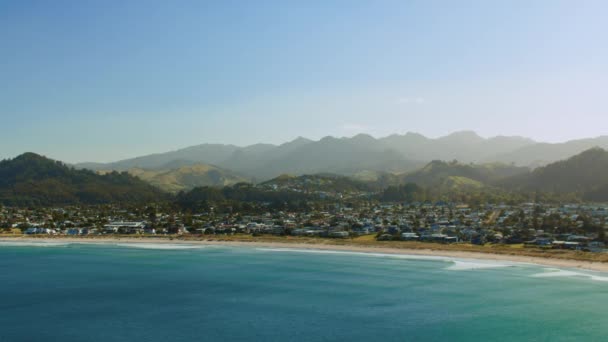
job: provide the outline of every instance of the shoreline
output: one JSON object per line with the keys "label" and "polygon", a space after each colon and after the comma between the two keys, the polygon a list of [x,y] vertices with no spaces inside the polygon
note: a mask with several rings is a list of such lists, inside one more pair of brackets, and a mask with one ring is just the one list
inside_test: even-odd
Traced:
{"label": "shoreline", "polygon": [[268,248],[300,249],[309,250],[332,251],[367,253],[380,253],[385,254],[442,257],[479,260],[486,261],[502,261],[551,267],[587,270],[591,271],[608,272],[608,263],[583,260],[556,258],[547,258],[523,255],[489,253],[458,250],[443,250],[427,248],[396,248],[385,246],[375,246],[369,245],[363,246],[352,244],[337,244],[275,241],[253,241],[210,239],[204,240],[191,240],[162,237],[147,238],[119,237],[86,238],[80,237],[39,238],[27,237],[10,237],[0,236],[0,242],[76,243],[89,244],[111,244],[115,243],[144,244],[173,244],[213,246]]}

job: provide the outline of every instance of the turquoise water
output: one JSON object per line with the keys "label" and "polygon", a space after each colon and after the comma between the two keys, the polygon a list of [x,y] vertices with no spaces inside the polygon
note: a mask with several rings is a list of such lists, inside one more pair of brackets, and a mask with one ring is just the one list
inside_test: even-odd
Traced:
{"label": "turquoise water", "polygon": [[391,341],[606,341],[608,332],[608,279],[597,273],[571,273],[530,265],[501,265],[490,263],[436,259],[424,260],[375,255],[219,247],[187,248],[176,246],[85,245],[81,244],[32,246],[3,243],[0,247],[0,341]]}

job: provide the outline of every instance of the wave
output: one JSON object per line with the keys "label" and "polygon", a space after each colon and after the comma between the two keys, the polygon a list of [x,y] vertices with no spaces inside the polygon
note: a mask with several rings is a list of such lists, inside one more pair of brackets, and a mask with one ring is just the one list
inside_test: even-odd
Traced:
{"label": "wave", "polygon": [[69,245],[69,243],[57,242],[36,242],[14,241],[0,241],[0,246],[13,247],[65,247]]}
{"label": "wave", "polygon": [[401,254],[378,253],[326,250],[304,249],[278,248],[257,248],[257,250],[272,252],[290,252],[301,253],[324,254],[353,255],[397,259],[414,260],[437,261],[450,262],[454,264],[446,268],[446,270],[458,271],[510,267],[522,265],[522,263],[500,262],[476,260],[477,259],[460,259],[452,257],[440,256]]}
{"label": "wave", "polygon": [[545,272],[534,274],[531,277],[542,278],[567,277],[571,277],[586,278],[596,281],[600,281],[604,282],[608,281],[608,276],[594,274],[590,273],[574,271],[570,270],[565,270],[553,268],[545,268]]}
{"label": "wave", "polygon": [[387,258],[403,259],[422,260],[445,261],[451,261],[452,258],[441,256],[410,255],[404,254],[376,253],[359,252],[349,251],[324,250],[316,249],[302,249],[280,248],[256,248],[256,250],[272,252],[291,252],[300,253],[323,254],[353,255],[362,256],[382,257]]}
{"label": "wave", "polygon": [[66,242],[34,241],[0,241],[0,246],[15,247],[59,247],[82,246],[104,246],[108,247],[110,246],[141,249],[164,250],[185,250],[206,248],[207,246],[198,245],[178,244],[152,243],[123,243],[105,242],[83,241]]}
{"label": "wave", "polygon": [[484,261],[452,260],[455,264],[445,269],[449,270],[458,271],[468,270],[489,269],[493,268],[514,267],[520,265],[516,263],[493,262],[489,261]]}
{"label": "wave", "polygon": [[165,250],[179,250],[200,249],[207,247],[205,246],[190,245],[180,244],[164,244],[142,243],[119,243],[115,244],[111,244],[120,247],[133,248],[142,249]]}

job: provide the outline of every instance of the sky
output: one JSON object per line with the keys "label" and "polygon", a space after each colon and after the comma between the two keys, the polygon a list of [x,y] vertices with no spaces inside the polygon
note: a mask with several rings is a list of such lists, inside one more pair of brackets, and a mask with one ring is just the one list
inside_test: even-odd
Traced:
{"label": "sky", "polygon": [[482,136],[510,135],[527,136],[539,141],[556,142],[608,134],[608,20],[608,2],[588,0],[433,1],[380,0],[234,1],[136,1],[47,1],[0,1],[0,160],[30,151],[68,162],[106,162],[205,143],[228,143],[242,146],[261,142],[279,144],[301,136],[318,139],[328,135],[348,137],[363,132],[378,137],[415,131],[433,138],[462,130],[473,130]]}

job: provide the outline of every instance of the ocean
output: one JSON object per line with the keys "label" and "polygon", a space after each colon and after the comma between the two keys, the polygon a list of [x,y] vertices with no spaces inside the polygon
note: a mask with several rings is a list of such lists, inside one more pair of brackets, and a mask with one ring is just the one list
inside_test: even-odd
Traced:
{"label": "ocean", "polygon": [[603,273],[555,269],[534,265],[429,257],[244,247],[137,244],[102,244],[23,243],[1,242],[0,247],[0,341],[359,341],[604,341],[608,339],[608,278]]}

